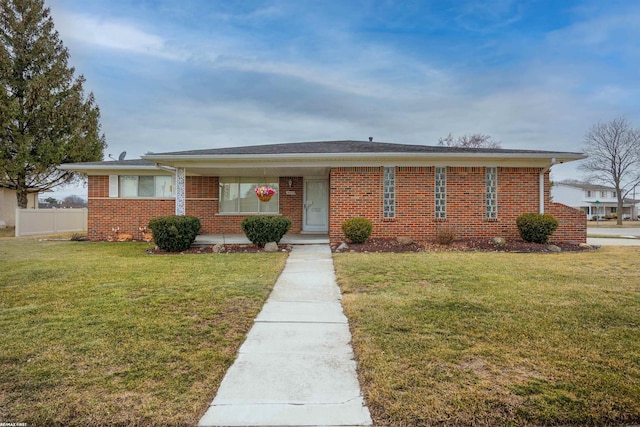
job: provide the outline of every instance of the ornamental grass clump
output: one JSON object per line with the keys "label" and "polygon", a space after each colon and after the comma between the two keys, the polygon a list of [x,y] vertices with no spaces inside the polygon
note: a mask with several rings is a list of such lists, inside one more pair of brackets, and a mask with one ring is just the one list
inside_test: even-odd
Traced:
{"label": "ornamental grass clump", "polygon": [[438,229],[436,236],[436,241],[439,245],[443,245],[447,246],[452,244],[456,237],[455,231],[449,228]]}
{"label": "ornamental grass clump", "polygon": [[343,222],[342,226],[342,230],[346,238],[352,242],[357,244],[365,242],[370,236],[372,232],[372,222],[365,218],[355,217],[357,218],[351,218]]}
{"label": "ornamental grass clump", "polygon": [[191,216],[185,216],[174,215],[152,218],[149,223],[148,227],[152,230],[153,239],[158,247],[163,250],[169,252],[180,252],[189,249],[193,243],[201,227],[200,221],[197,217]]}
{"label": "ornamental grass clump", "polygon": [[548,239],[558,227],[558,222],[555,217],[549,214],[526,213],[519,216],[516,221],[519,232],[522,239],[528,242],[538,243],[542,244],[547,243]]}
{"label": "ornamental grass clump", "polygon": [[291,227],[291,221],[288,217],[278,216],[250,216],[243,219],[241,227],[246,236],[252,243],[261,248],[270,242],[274,242],[278,243]]}

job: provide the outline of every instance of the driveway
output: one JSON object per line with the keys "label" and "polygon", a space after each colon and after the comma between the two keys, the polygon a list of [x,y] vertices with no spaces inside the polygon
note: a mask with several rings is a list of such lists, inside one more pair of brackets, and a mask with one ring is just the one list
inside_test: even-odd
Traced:
{"label": "driveway", "polygon": [[599,227],[588,227],[587,232],[588,236],[612,236],[607,238],[597,237],[587,237],[587,243],[591,245],[606,246],[640,246],[640,225],[639,227],[629,228]]}

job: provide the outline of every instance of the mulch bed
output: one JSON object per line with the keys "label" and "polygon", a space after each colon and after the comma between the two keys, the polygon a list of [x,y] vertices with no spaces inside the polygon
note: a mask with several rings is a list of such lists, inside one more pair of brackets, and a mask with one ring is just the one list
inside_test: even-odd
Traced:
{"label": "mulch bed", "polygon": [[[507,240],[503,246],[497,245],[490,239],[472,239],[458,240],[448,245],[441,245],[434,242],[416,242],[404,245],[392,238],[371,238],[362,244],[348,244],[346,249],[338,250],[339,242],[331,245],[332,252],[379,253],[405,253],[451,251],[513,252],[518,253],[531,253],[550,252],[549,245],[524,242],[520,240]],[[265,252],[263,248],[252,245],[226,244],[222,248],[215,245],[203,245],[193,246],[189,250],[177,253],[171,253],[156,248],[146,250],[150,254],[166,255],[187,254],[234,253],[256,253]],[[578,252],[591,250],[595,248],[582,246],[576,243],[568,242],[553,242],[564,252]],[[278,247],[279,252],[291,252],[291,245],[281,243]]]}
{"label": "mulch bed", "polygon": [[[443,245],[432,242],[416,242],[406,245],[399,243],[396,239],[390,238],[371,238],[362,244],[348,244],[347,248],[341,251],[338,251],[339,244],[331,244],[332,252],[380,253],[398,253],[421,252],[454,251],[510,252],[523,253],[529,253],[552,252],[549,248],[549,244],[543,244],[531,243],[520,240],[507,240],[504,245],[497,245],[490,239],[467,239],[455,241],[448,245]],[[568,251],[575,252],[592,250],[592,247],[581,246],[577,243],[567,242],[554,242],[553,244],[561,249],[563,252]]]}
{"label": "mulch bed", "polygon": [[[222,250],[218,250],[215,245],[201,245],[193,246],[186,251],[178,252],[170,252],[164,251],[156,247],[152,249],[149,249],[145,252],[149,254],[164,255],[193,254],[232,253],[256,253],[265,252],[264,248],[259,248],[253,245],[227,244],[223,246]],[[291,245],[285,244],[278,245],[278,252],[291,252]]]}

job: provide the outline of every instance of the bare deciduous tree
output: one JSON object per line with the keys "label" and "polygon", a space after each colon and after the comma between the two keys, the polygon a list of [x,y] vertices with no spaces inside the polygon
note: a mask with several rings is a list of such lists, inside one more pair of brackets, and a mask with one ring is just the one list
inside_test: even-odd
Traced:
{"label": "bare deciduous tree", "polygon": [[447,137],[438,139],[438,145],[443,146],[451,147],[474,148],[493,148],[491,149],[501,148],[501,143],[497,141],[493,141],[491,136],[482,134],[463,135],[454,139],[454,138],[450,132]]}
{"label": "bare deciduous tree", "polygon": [[617,224],[622,225],[622,212],[624,200],[629,194],[640,182],[640,130],[633,128],[626,118],[620,117],[608,122],[600,122],[593,125],[586,135],[584,151],[589,157],[578,167],[589,174],[588,178],[590,182],[598,182],[609,185],[615,189],[617,197]]}

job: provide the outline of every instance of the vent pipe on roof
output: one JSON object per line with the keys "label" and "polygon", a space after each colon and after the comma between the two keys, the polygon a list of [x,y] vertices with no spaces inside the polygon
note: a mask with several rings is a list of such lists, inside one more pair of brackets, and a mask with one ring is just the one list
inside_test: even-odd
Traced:
{"label": "vent pipe on roof", "polygon": [[370,137],[368,138],[370,143],[371,142],[373,141],[373,137]]}

